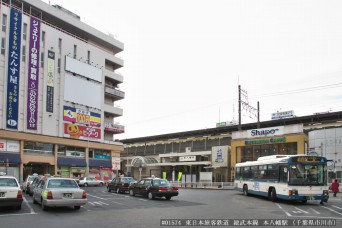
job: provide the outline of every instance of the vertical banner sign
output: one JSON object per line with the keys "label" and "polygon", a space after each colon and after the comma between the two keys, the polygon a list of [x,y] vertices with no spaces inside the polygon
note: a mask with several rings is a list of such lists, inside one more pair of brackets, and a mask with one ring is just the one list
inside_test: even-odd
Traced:
{"label": "vertical banner sign", "polygon": [[54,83],[55,65],[55,53],[51,51],[48,51],[48,60],[47,79],[47,84],[46,111],[47,112],[53,113],[54,97]]}
{"label": "vertical banner sign", "polygon": [[29,58],[28,81],[28,85],[27,108],[27,129],[33,130],[37,130],[38,114],[38,100],[39,70],[39,66],[40,44],[40,21],[32,16],[30,22],[30,31]]}
{"label": "vertical banner sign", "polygon": [[12,8],[10,15],[10,30],[9,39],[8,62],[7,99],[6,120],[6,127],[12,129],[18,129],[18,117],[19,95],[19,89],[20,67],[20,60],[21,38],[21,34],[22,14],[19,12]]}

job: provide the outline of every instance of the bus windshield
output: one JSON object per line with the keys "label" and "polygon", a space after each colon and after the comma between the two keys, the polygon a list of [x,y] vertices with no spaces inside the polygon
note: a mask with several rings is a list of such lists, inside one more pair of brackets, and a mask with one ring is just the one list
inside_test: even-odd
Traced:
{"label": "bus windshield", "polygon": [[327,185],[327,168],[326,164],[308,164],[296,163],[298,164],[294,164],[290,165],[289,174],[289,184],[291,185],[312,186],[316,185],[321,186]]}

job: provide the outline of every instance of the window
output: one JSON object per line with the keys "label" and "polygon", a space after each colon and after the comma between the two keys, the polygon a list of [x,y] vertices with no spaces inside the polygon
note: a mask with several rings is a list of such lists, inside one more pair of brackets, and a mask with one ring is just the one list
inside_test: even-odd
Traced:
{"label": "window", "polygon": [[77,54],[77,45],[74,45],[74,51],[73,56],[76,60]]}
{"label": "window", "polygon": [[26,40],[27,38],[27,25],[25,22],[23,25],[23,40]]}
{"label": "window", "polygon": [[59,37],[58,44],[59,53],[61,53],[62,49],[62,39],[60,38]]}
{"label": "window", "polygon": [[87,61],[89,65],[90,63],[90,51],[88,51],[87,57]]}
{"label": "window", "polygon": [[5,32],[6,32],[7,24],[7,15],[5,14],[3,14],[2,19],[2,31]]}
{"label": "window", "polygon": [[37,142],[26,141],[24,144],[24,153],[34,153],[41,154],[52,155],[53,153],[54,144],[49,144]]}
{"label": "window", "polygon": [[42,31],[42,35],[41,39],[42,45],[41,45],[44,49],[45,47],[45,35],[46,35],[45,31]]}
{"label": "window", "polygon": [[44,52],[42,52],[41,55],[41,67],[44,68]]}
{"label": "window", "polygon": [[1,54],[4,55],[5,55],[5,53],[6,39],[3,37],[2,36],[1,43]]}
{"label": "window", "polygon": [[60,73],[61,73],[61,60],[62,59],[58,58],[57,63],[57,72]]}
{"label": "window", "polygon": [[25,62],[26,60],[26,47],[27,46],[23,45],[22,50],[22,62]]}
{"label": "window", "polygon": [[288,175],[288,169],[287,165],[280,165],[279,174],[279,182],[287,183]]}

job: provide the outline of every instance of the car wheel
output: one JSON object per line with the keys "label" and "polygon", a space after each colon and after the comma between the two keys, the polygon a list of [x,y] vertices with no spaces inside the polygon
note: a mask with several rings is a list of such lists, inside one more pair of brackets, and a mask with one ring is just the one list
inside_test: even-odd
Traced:
{"label": "car wheel", "polygon": [[152,200],[153,198],[154,200],[154,197],[152,193],[153,192],[148,192],[148,199]]}
{"label": "car wheel", "polygon": [[101,188],[103,185],[102,181],[99,185]]}
{"label": "car wheel", "polygon": [[166,198],[165,196],[166,200],[170,200],[171,198],[171,196],[166,196]]}
{"label": "car wheel", "polygon": [[76,210],[79,210],[81,206],[74,206],[75,211]]}
{"label": "car wheel", "polygon": [[45,211],[47,208],[45,205],[43,201],[43,199],[41,199],[41,206],[43,211]]}
{"label": "car wheel", "polygon": [[33,192],[31,192],[30,191],[29,196],[33,196]]}
{"label": "car wheel", "polygon": [[119,187],[117,187],[116,192],[118,194],[122,193],[121,192]]}
{"label": "car wheel", "polygon": [[110,189],[107,185],[107,191],[110,192],[112,191]]}
{"label": "car wheel", "polygon": [[88,185],[88,183],[85,183],[84,186],[87,187]]}
{"label": "car wheel", "polygon": [[37,204],[37,203],[33,194],[33,204]]}
{"label": "car wheel", "polygon": [[130,189],[129,193],[131,197],[132,196],[135,196],[135,194],[133,190],[134,189]]}
{"label": "car wheel", "polygon": [[26,189],[25,193],[28,194],[29,194],[29,189]]}

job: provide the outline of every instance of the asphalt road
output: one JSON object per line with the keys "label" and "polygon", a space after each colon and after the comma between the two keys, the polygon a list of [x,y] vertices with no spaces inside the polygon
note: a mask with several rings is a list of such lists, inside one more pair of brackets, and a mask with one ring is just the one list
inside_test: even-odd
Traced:
{"label": "asphalt road", "polygon": [[[109,227],[113,228],[120,227],[159,227],[163,218],[169,225],[182,219],[187,219],[186,221],[197,222],[201,220],[212,222],[215,221],[229,221],[230,226],[235,222],[250,221],[258,219],[277,220],[289,220],[296,219],[300,220],[321,219],[329,219],[337,222],[336,227],[342,227],[342,194],[335,198],[330,195],[329,202],[324,205],[320,205],[318,201],[310,201],[306,204],[281,201],[275,203],[261,197],[245,196],[240,193],[233,190],[180,189],[180,195],[177,197],[173,197],[170,201],[163,199],[148,200],[147,198],[137,196],[133,198],[127,194],[108,193],[105,187],[85,187],[88,198],[88,203],[77,211],[70,207],[58,208],[50,208],[44,212],[39,205],[32,203],[32,197],[24,194],[24,202],[20,211],[17,211],[10,208],[0,208],[0,227],[9,228],[28,227],[32,228],[49,227],[61,227],[65,228],[72,227],[92,228]],[[192,227],[207,227],[198,224]],[[227,227],[225,224],[220,227]]]}

